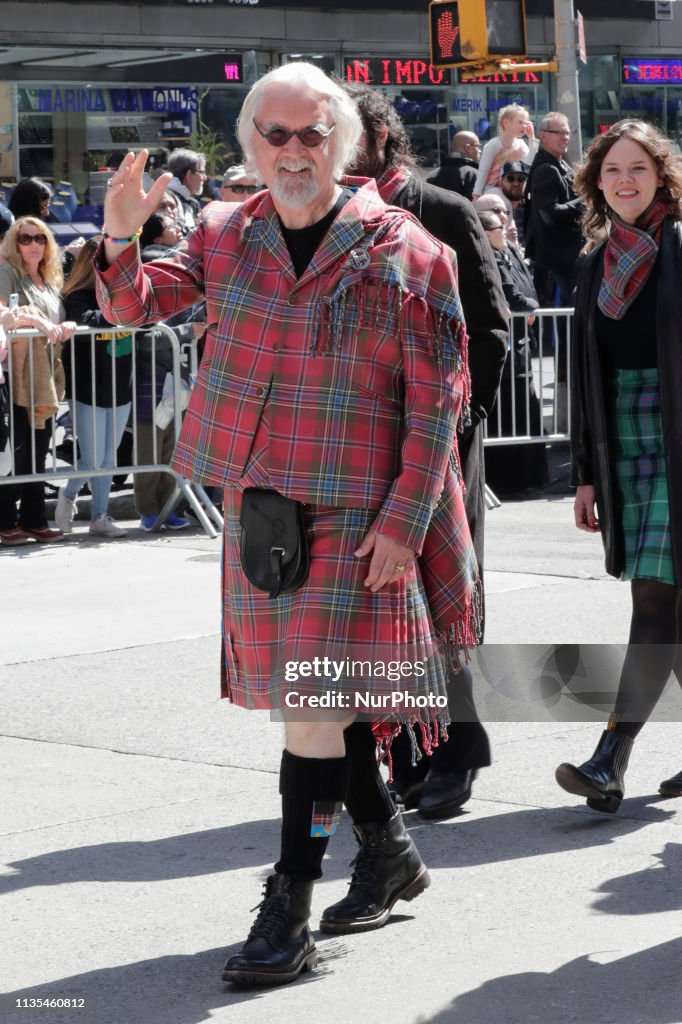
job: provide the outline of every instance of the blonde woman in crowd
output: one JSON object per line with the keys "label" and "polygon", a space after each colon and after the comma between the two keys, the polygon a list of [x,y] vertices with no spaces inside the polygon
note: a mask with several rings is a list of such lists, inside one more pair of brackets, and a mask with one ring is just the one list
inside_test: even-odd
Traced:
{"label": "blonde woman in crowd", "polygon": [[[43,471],[52,433],[52,419],[64,392],[64,375],[60,357],[62,343],[73,335],[76,325],[65,320],[60,294],[63,282],[60,252],[52,234],[43,221],[36,217],[27,216],[18,218],[7,233],[0,251],[0,310],[10,307],[10,297],[16,296],[17,305],[24,308],[17,326],[34,328],[41,332],[37,337],[13,339],[11,343],[9,385],[14,441],[14,472],[16,476]],[[44,486],[42,482],[24,483],[0,486],[0,542],[5,545],[26,544],[31,538],[43,543],[63,539],[62,531],[49,528],[45,512]]]}
{"label": "blonde woman in crowd", "polygon": [[519,161],[529,164],[533,161],[538,145],[528,110],[524,107],[514,103],[502,108],[498,115],[498,135],[486,143],[482,151],[474,191],[474,199],[478,198],[490,187],[499,185],[501,170],[505,163]]}

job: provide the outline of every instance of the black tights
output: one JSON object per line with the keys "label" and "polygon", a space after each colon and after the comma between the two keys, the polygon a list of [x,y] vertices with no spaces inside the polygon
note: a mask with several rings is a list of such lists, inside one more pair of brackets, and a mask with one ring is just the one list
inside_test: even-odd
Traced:
{"label": "black tights", "polygon": [[634,579],[631,584],[633,607],[628,647],[622,671],[613,715],[610,723],[618,732],[633,738],[638,735],[660,698],[672,671],[682,686],[682,659],[680,645],[682,641],[682,607],[681,590],[671,585],[648,579]]}

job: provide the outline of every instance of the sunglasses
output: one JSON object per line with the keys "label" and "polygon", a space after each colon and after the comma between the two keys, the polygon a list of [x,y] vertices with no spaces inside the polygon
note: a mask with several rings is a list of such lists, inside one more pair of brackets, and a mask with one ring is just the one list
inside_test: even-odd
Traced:
{"label": "sunglasses", "polygon": [[572,133],[571,130],[563,130],[547,129],[543,129],[542,132],[548,134],[555,134],[567,137],[570,137]]}
{"label": "sunglasses", "polygon": [[504,176],[506,180],[512,183],[525,183],[526,179],[526,175],[520,175],[508,174]]}
{"label": "sunglasses", "polygon": [[35,242],[40,245],[46,245],[48,240],[46,235],[41,233],[33,235],[25,233],[17,234],[17,243],[23,246],[27,246]]}
{"label": "sunglasses", "polygon": [[310,126],[300,130],[288,131],[281,127],[273,127],[265,131],[261,129],[254,118],[253,123],[259,133],[271,146],[279,148],[288,143],[293,136],[297,137],[305,148],[317,148],[334,131],[335,123],[327,129]]}
{"label": "sunglasses", "polygon": [[245,194],[254,194],[258,191],[258,187],[254,185],[237,184],[233,185],[228,182],[224,182],[223,187],[229,189],[238,195]]}

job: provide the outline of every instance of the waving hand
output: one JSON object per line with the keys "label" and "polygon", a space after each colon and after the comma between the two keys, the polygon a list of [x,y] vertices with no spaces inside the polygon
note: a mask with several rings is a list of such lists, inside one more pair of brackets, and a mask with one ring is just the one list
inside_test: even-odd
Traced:
{"label": "waving hand", "polygon": [[151,214],[155,211],[172,175],[168,173],[162,174],[154,183],[149,192],[145,193],[142,183],[142,178],[148,155],[147,150],[141,150],[138,154],[128,153],[111,179],[105,198],[104,213],[106,232],[110,238],[105,240],[105,251],[108,262],[115,261],[128,243],[113,243],[111,238],[127,239],[135,235]]}

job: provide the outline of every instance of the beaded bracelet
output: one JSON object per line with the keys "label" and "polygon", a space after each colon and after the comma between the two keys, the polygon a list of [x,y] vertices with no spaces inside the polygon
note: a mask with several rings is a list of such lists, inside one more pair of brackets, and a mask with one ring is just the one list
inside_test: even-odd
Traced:
{"label": "beaded bracelet", "polygon": [[101,230],[103,238],[115,244],[125,244],[132,243],[138,240],[142,233],[142,228],[140,227],[132,236],[124,238],[114,237],[107,233],[106,229],[106,225],[103,225]]}

